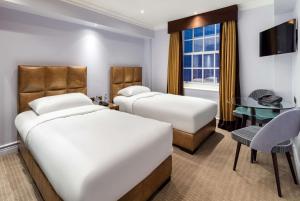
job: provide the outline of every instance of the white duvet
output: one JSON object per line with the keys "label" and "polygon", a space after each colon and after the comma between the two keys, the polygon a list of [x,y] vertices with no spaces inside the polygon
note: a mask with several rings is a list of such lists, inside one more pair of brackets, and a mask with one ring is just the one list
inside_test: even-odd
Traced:
{"label": "white duvet", "polygon": [[174,128],[190,133],[195,133],[201,128],[207,124],[214,119],[217,113],[217,105],[215,102],[205,99],[185,96],[181,96],[169,94],[160,93],[156,92],[146,92],[140,94],[129,97],[122,96],[118,96],[114,98],[114,102],[120,106],[120,110],[126,112],[138,115],[149,118],[171,123]]}
{"label": "white duvet", "polygon": [[38,116],[32,111],[23,112],[16,117],[15,124],[24,142],[31,152],[52,185],[58,194],[63,200],[70,201],[111,201],[119,199],[152,172],[163,161],[172,153],[172,128],[170,124],[165,123],[107,109],[105,107],[90,105],[50,113]]}

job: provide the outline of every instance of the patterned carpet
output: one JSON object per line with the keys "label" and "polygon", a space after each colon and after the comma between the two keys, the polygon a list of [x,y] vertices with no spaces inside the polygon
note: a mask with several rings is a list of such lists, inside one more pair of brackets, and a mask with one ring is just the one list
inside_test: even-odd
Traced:
{"label": "patterned carpet", "polygon": [[[283,198],[278,198],[275,183],[271,158],[268,154],[258,153],[258,163],[254,164],[250,164],[249,148],[242,146],[239,162],[237,168],[237,172],[232,171],[233,162],[236,144],[231,138],[229,133],[220,130],[211,136],[200,148],[194,155],[190,155],[174,147],[173,162],[173,172],[171,181],[154,197],[153,201],[256,201],[282,201],[286,200],[293,201],[300,201],[300,186],[294,185],[285,157],[279,155],[279,167]],[[30,179],[27,175],[17,154],[8,155],[0,157],[0,201],[30,201],[41,200],[35,192]]]}

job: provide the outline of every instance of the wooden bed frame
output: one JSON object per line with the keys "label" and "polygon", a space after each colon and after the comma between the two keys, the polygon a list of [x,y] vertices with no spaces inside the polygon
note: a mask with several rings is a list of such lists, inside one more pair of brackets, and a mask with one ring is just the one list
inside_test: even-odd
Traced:
{"label": "wooden bed frame", "polygon": [[[113,102],[113,98],[117,96],[118,91],[129,86],[138,85],[142,85],[142,67],[126,67],[114,66],[116,67],[111,67],[110,72],[110,101]],[[206,125],[200,129],[195,133],[189,133],[184,131],[178,130],[174,128],[173,131],[173,144],[192,154],[196,152],[202,142],[208,138],[211,134],[215,132],[216,124],[216,119],[214,119]]]}
{"label": "wooden bed frame", "polygon": [[[46,96],[75,92],[87,93],[87,68],[80,66],[32,66],[22,65],[18,67],[18,111],[21,112],[29,110],[28,103],[32,100]],[[170,180],[172,168],[172,156],[169,156],[166,160],[161,163],[155,170],[120,199],[120,201],[145,201],[149,199],[165,185]],[[45,201],[60,201],[62,200],[56,192],[39,166],[30,152],[26,147],[20,136],[18,134],[18,138],[20,142],[19,151],[21,157],[40,194]]]}

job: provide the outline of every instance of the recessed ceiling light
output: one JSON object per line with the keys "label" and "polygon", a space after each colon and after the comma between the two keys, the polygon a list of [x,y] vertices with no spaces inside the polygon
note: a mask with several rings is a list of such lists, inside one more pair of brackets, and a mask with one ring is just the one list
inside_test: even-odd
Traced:
{"label": "recessed ceiling light", "polygon": [[196,15],[199,13],[195,11],[193,14]]}
{"label": "recessed ceiling light", "polygon": [[143,9],[139,11],[141,12],[139,13],[144,14],[145,11]]}

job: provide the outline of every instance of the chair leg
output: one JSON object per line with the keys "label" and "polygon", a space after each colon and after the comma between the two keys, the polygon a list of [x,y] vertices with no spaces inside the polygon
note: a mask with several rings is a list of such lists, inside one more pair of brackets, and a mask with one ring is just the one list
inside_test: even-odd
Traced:
{"label": "chair leg", "polygon": [[257,150],[254,150],[254,160],[256,163],[257,159]]}
{"label": "chair leg", "polygon": [[237,164],[239,156],[241,145],[241,143],[239,142],[237,142],[236,152],[235,157],[233,169],[235,172]]}
{"label": "chair leg", "polygon": [[291,156],[289,152],[286,152],[286,157],[288,161],[290,169],[291,172],[293,177],[294,183],[298,185],[298,183],[295,173],[293,166],[292,159],[291,161]]}
{"label": "chair leg", "polygon": [[257,154],[257,150],[251,149],[251,163],[252,163],[256,162]]}
{"label": "chair leg", "polygon": [[276,153],[272,153],[272,157],[274,170],[276,182],[278,194],[279,197],[282,197],[280,182],[278,168],[277,156]]}

